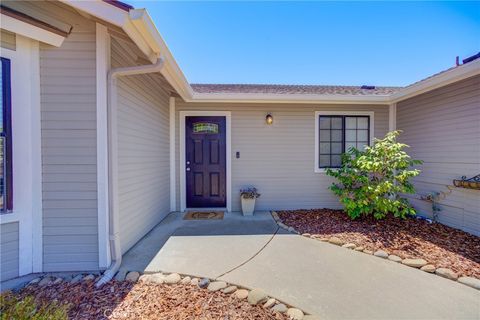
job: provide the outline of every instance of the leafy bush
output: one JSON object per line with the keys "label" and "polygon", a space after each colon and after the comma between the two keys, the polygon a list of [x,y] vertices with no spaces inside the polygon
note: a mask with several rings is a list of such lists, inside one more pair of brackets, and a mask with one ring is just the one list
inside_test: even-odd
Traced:
{"label": "leafy bush", "polygon": [[32,296],[28,296],[22,299],[20,297],[9,292],[6,292],[0,295],[0,319],[3,320],[31,320],[66,320],[67,318],[68,306],[53,302],[49,304],[44,303],[40,304],[36,302]]}
{"label": "leafy bush", "polygon": [[414,186],[409,180],[421,172],[410,167],[423,163],[419,160],[413,160],[403,149],[409,146],[396,141],[401,131],[392,131],[387,134],[383,140],[375,139],[374,145],[362,151],[352,148],[342,156],[342,167],[338,169],[327,169],[325,173],[337,179],[339,183],[333,183],[330,189],[339,197],[347,214],[353,219],[363,216],[373,215],[376,219],[381,219],[390,213],[397,217],[404,218],[410,215],[415,215],[415,211],[406,199],[398,195],[402,193],[415,193]]}

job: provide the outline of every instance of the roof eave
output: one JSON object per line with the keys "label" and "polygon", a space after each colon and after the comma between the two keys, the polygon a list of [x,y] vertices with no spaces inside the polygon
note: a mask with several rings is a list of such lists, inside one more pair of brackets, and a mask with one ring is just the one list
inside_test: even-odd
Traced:
{"label": "roof eave", "polygon": [[480,59],[478,59],[437,75],[418,82],[408,86],[395,93],[390,96],[390,102],[395,103],[418,95],[453,83],[480,74]]}
{"label": "roof eave", "polygon": [[390,100],[388,95],[327,95],[305,94],[254,94],[250,93],[232,94],[224,93],[220,94],[214,93],[194,93],[191,99],[185,100],[188,102],[233,103],[297,103],[310,104],[314,103],[343,104],[367,104],[388,105]]}

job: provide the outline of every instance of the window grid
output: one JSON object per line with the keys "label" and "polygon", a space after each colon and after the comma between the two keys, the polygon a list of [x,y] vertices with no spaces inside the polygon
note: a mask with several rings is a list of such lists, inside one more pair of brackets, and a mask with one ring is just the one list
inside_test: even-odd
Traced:
{"label": "window grid", "polygon": [[[318,120],[319,122],[319,163],[317,164],[320,169],[329,168],[337,168],[341,167],[341,155],[349,150],[345,149],[348,142],[358,149],[360,145],[370,145],[370,116],[357,115],[320,115]],[[346,134],[347,130],[355,131],[355,141],[347,140]],[[355,129],[347,129],[347,119],[355,119]],[[341,141],[334,139],[333,136],[332,131],[337,131],[341,129]],[[333,143],[341,143],[341,147],[340,152],[332,152]],[[366,119],[366,128],[359,128],[359,119]],[[359,140],[359,131],[366,131],[366,140]],[[341,124],[340,128],[334,128],[333,119],[339,119]],[[328,153],[325,149],[326,144],[328,144]],[[326,121],[328,118],[328,124],[326,127]],[[325,163],[327,158],[329,164]]]}

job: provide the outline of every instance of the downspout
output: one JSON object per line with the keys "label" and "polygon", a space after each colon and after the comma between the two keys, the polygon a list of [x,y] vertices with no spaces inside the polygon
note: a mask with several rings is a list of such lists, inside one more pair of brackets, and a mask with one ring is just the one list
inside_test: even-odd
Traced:
{"label": "downspout", "polygon": [[112,260],[110,267],[105,271],[102,277],[95,285],[99,287],[111,280],[115,275],[119,269],[122,261],[122,256],[119,232],[118,193],[118,145],[117,122],[117,102],[116,98],[117,82],[117,77],[124,76],[136,75],[160,72],[164,66],[164,57],[159,57],[155,64],[127,67],[114,68],[109,71],[107,77],[108,103],[107,102],[108,124],[108,159],[109,199],[109,233],[110,249]]}

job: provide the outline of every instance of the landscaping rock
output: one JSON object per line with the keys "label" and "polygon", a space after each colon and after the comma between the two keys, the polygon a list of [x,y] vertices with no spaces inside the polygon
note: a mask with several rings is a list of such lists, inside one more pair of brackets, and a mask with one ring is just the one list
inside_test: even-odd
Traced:
{"label": "landscaping rock", "polygon": [[139,279],[140,275],[139,272],[133,271],[131,272],[129,272],[126,276],[125,280],[131,282],[135,282]]}
{"label": "landscaping rock", "polygon": [[427,265],[427,261],[423,259],[404,259],[403,261],[402,259],[402,264],[412,267],[416,268],[420,268],[426,265]]}
{"label": "landscaping rock", "polygon": [[82,277],[83,279],[83,275],[81,274],[76,275],[75,277],[71,278],[73,279],[69,282],[73,284],[78,282],[81,281]]}
{"label": "landscaping rock", "polygon": [[32,280],[28,283],[28,285],[32,285],[37,284],[41,281],[41,278],[39,277],[37,278],[36,278]]}
{"label": "landscaping rock", "polygon": [[151,275],[143,274],[145,275],[141,275],[138,280],[140,282],[151,282]]}
{"label": "landscaping rock", "polygon": [[317,239],[323,242],[329,242],[329,238],[324,238],[326,237],[318,238],[317,236]]}
{"label": "landscaping rock", "polygon": [[328,240],[329,243],[334,244],[340,246],[341,246],[346,243],[342,240],[336,237],[330,237]]}
{"label": "landscaping rock", "polygon": [[222,290],[223,293],[228,294],[235,292],[237,290],[237,286],[230,286]]}
{"label": "landscaping rock", "polygon": [[263,307],[266,308],[271,308],[274,304],[275,306],[276,300],[277,299],[271,298],[267,300],[268,301],[264,303]]}
{"label": "landscaping rock", "polygon": [[362,251],[364,252],[363,253],[371,255],[373,254],[373,251],[371,250],[366,249]]}
{"label": "landscaping rock", "polygon": [[181,276],[179,274],[175,273],[172,273],[170,274],[164,278],[164,282],[167,284],[174,284],[178,283],[181,279]]}
{"label": "landscaping rock", "polygon": [[247,298],[249,294],[248,290],[244,289],[240,289],[236,291],[235,292],[234,294],[236,298],[241,299],[245,299]]}
{"label": "landscaping rock", "polygon": [[304,312],[299,309],[295,308],[289,308],[286,313],[289,317],[290,319],[295,320],[302,320],[304,316]]}
{"label": "landscaping rock", "polygon": [[51,284],[52,283],[52,279],[49,277],[45,277],[37,284],[40,286],[46,286]]}
{"label": "landscaping rock", "polygon": [[198,284],[199,287],[201,288],[205,288],[209,285],[210,281],[208,278],[204,278],[200,280]]}
{"label": "landscaping rock", "polygon": [[434,273],[436,269],[434,265],[428,264],[420,268],[420,270],[430,273]]}
{"label": "landscaping rock", "polygon": [[307,237],[311,237],[311,234],[309,233],[305,233],[303,234],[302,235],[302,236]]}
{"label": "landscaping rock", "polygon": [[151,275],[149,281],[153,283],[159,284],[163,284],[165,282],[165,278],[166,278],[164,274],[160,273],[156,273]]}
{"label": "landscaping rock", "polygon": [[207,288],[208,290],[214,292],[223,289],[227,287],[227,283],[223,281],[215,281],[210,283]]}
{"label": "landscaping rock", "polygon": [[95,280],[95,276],[93,274],[89,274],[83,278],[83,281],[91,281]]}
{"label": "landscaping rock", "polygon": [[363,251],[366,249],[362,246],[358,246],[360,247],[357,247],[353,250],[358,251]]}
{"label": "landscaping rock", "polygon": [[201,281],[197,278],[193,278],[190,283],[190,285],[197,286],[199,285],[199,281]]}
{"label": "landscaping rock", "polygon": [[374,254],[374,256],[386,259],[387,257],[388,259],[388,253],[382,250],[377,250]]}
{"label": "landscaping rock", "polygon": [[63,282],[63,278],[59,277],[57,277],[53,282],[53,284],[58,284],[62,282]]}
{"label": "landscaping rock", "polygon": [[463,276],[463,277],[458,278],[458,282],[471,287],[475,289],[480,290],[480,279],[475,279],[477,278]]}
{"label": "landscaping rock", "polygon": [[436,269],[435,273],[438,275],[451,280],[457,280],[458,276],[457,274],[450,269],[446,268],[440,268]]}
{"label": "landscaping rock", "polygon": [[259,289],[254,289],[250,291],[248,295],[248,303],[252,305],[256,305],[263,302],[268,298],[267,294],[263,291]]}
{"label": "landscaping rock", "polygon": [[275,305],[272,309],[274,311],[282,313],[285,313],[288,309],[285,304],[280,303],[280,304]]}
{"label": "landscaping rock", "polygon": [[191,282],[191,277],[187,276],[185,277],[181,280],[181,284],[185,284],[184,285],[192,283]]}
{"label": "landscaping rock", "polygon": [[402,258],[398,256],[394,255],[390,255],[389,254],[388,259],[395,262],[401,262],[402,260]]}
{"label": "landscaping rock", "polygon": [[341,246],[344,248],[350,249],[354,249],[356,246],[356,245],[352,243],[348,243]]}

